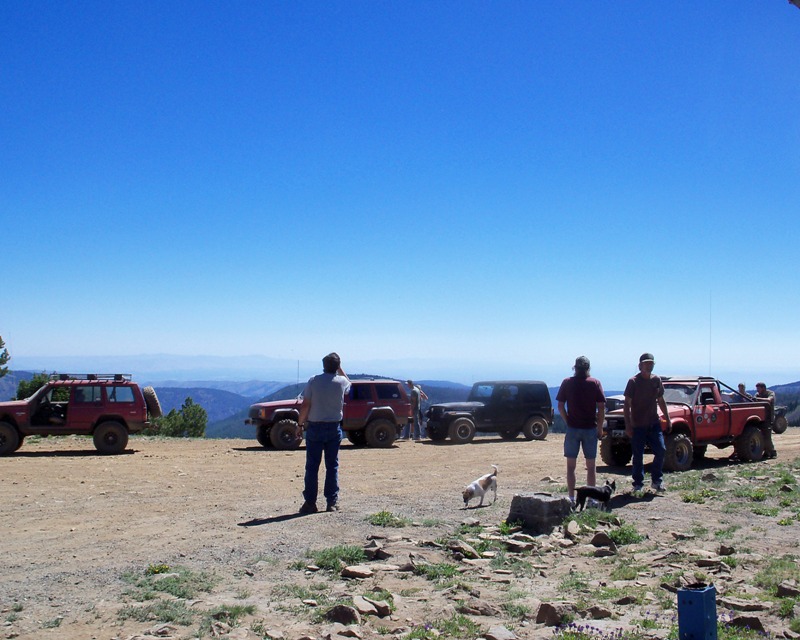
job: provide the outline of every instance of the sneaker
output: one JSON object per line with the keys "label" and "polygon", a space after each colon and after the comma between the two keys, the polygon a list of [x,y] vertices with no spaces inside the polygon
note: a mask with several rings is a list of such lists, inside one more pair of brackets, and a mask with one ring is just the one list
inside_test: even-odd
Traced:
{"label": "sneaker", "polygon": [[644,488],[642,484],[633,484],[632,489],[632,493],[637,493],[642,492]]}
{"label": "sneaker", "polygon": [[318,509],[315,503],[307,501],[299,508],[299,513],[304,514],[310,514],[317,513]]}
{"label": "sneaker", "polygon": [[329,503],[326,508],[327,513],[328,512],[335,512],[339,510],[339,507],[337,503]]}
{"label": "sneaker", "polygon": [[666,486],[662,483],[664,482],[654,482],[652,483],[651,484],[651,489],[656,492],[660,493],[666,491]]}

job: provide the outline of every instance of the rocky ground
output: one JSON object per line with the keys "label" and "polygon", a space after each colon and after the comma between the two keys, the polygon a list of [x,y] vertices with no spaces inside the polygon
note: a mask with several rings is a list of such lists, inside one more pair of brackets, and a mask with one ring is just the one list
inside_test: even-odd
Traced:
{"label": "rocky ground", "polygon": [[[610,635],[619,630],[634,637],[667,637],[677,624],[677,587],[698,581],[715,584],[719,617],[788,637],[797,637],[790,628],[797,620],[794,555],[800,530],[800,428],[775,437],[780,458],[751,465],[728,461],[729,450],[713,451],[700,469],[665,476],[669,491],[662,495],[630,496],[629,470],[599,467],[599,479],[616,478],[612,517],[598,520],[597,510],[549,536],[527,536],[504,523],[514,494],[544,491],[559,494],[565,490],[561,435],[550,435],[544,443],[484,438],[463,446],[402,442],[387,450],[357,449],[346,443],[341,452],[341,511],[298,517],[305,453],[267,451],[246,440],[175,440],[133,437],[124,456],[97,456],[89,440],[75,437],[26,442],[16,455],[0,459],[2,580],[0,584],[0,638],[100,639],[225,637],[236,638],[478,638],[550,638],[557,622],[590,627],[588,635]],[[500,466],[498,503],[465,511],[460,493],[465,483],[490,470],[491,463]]]}

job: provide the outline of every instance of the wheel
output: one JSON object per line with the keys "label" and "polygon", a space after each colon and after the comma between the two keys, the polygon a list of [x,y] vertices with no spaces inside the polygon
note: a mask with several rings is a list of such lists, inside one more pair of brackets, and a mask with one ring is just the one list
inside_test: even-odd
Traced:
{"label": "wheel", "polygon": [[785,416],[777,416],[774,420],[772,427],[773,432],[776,434],[781,434],[785,432],[788,426],[788,422]]}
{"label": "wheel", "polygon": [[691,467],[693,458],[693,446],[688,436],[681,433],[676,433],[667,435],[666,442],[666,450],[664,464],[664,469],[675,471],[686,471]]}
{"label": "wheel", "polygon": [[152,418],[158,418],[162,416],[163,412],[155,390],[152,386],[146,386],[142,390],[148,412]]}
{"label": "wheel", "polygon": [[302,439],[298,434],[298,424],[294,419],[285,418],[273,424],[270,430],[270,440],[275,449],[284,450],[294,450],[299,447]]}
{"label": "wheel", "polygon": [[361,430],[347,431],[346,434],[348,440],[355,446],[361,447],[367,444],[365,429],[359,429]]}
{"label": "wheel", "polygon": [[447,437],[448,434],[446,429],[442,427],[440,423],[433,424],[429,421],[427,425],[427,436],[431,441],[437,442],[444,441]]}
{"label": "wheel", "polygon": [[265,448],[270,448],[272,444],[270,437],[270,430],[268,426],[262,424],[257,427],[256,438],[259,443]]}
{"label": "wheel", "polygon": [[462,417],[456,419],[450,424],[449,431],[449,437],[454,443],[463,444],[471,442],[474,438],[476,431],[476,427],[470,418]]}
{"label": "wheel", "polygon": [[735,451],[739,458],[746,461],[755,461],[759,460],[763,457],[764,449],[764,444],[763,437],[759,428],[753,425],[746,426],[741,436],[735,441],[734,446]]}
{"label": "wheel", "polygon": [[100,453],[108,455],[119,454],[123,452],[128,443],[128,432],[124,425],[113,421],[110,421],[102,423],[95,428],[93,439],[95,447]]}
{"label": "wheel", "polygon": [[521,432],[521,430],[517,428],[518,429],[509,429],[498,432],[502,439],[507,440],[513,440],[517,438]]}
{"label": "wheel", "polygon": [[527,440],[545,440],[548,434],[548,424],[542,417],[533,417],[523,426],[523,434]]}
{"label": "wheel", "polygon": [[0,422],[0,455],[9,455],[18,449],[21,444],[22,439],[14,426],[6,422]]}
{"label": "wheel", "polygon": [[707,451],[707,445],[695,445],[693,452],[693,460],[700,460],[705,458]]}
{"label": "wheel", "polygon": [[615,440],[608,437],[601,440],[600,445],[600,452],[602,461],[609,466],[614,466],[625,467],[630,461],[632,457],[632,450],[630,442],[622,440]]}
{"label": "wheel", "polygon": [[396,426],[393,421],[382,418],[371,421],[365,428],[365,438],[366,442],[370,447],[383,448],[391,447],[396,438]]}

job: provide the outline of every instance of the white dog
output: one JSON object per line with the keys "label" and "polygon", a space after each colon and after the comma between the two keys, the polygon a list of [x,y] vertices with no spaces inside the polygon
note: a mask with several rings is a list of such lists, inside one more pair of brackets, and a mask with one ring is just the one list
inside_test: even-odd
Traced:
{"label": "white dog", "polygon": [[484,498],[490,489],[493,491],[493,499],[492,504],[496,501],[497,495],[497,483],[496,479],[498,468],[496,465],[491,465],[494,470],[492,473],[482,476],[471,483],[464,489],[463,496],[465,508],[469,508],[469,502],[475,498],[480,498],[479,506],[483,506]]}

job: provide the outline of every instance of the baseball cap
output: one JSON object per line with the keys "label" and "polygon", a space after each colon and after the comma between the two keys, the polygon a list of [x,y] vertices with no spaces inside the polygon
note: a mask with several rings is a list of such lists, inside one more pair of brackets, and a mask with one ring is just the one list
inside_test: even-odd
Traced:
{"label": "baseball cap", "polygon": [[654,364],[654,356],[650,353],[643,353],[640,357],[639,359],[639,363],[649,362],[653,362]]}
{"label": "baseball cap", "polygon": [[590,363],[589,359],[585,356],[581,356],[576,358],[574,367],[577,371],[579,369],[584,370],[588,370],[590,367]]}

